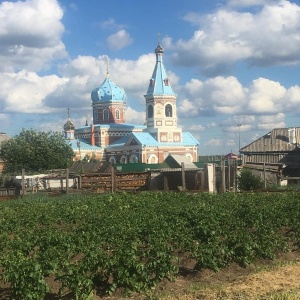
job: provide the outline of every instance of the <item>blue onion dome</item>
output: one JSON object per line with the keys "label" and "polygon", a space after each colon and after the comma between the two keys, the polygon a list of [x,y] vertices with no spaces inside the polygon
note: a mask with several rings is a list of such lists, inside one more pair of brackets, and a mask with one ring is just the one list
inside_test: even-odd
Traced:
{"label": "blue onion dome", "polygon": [[162,48],[160,44],[159,43],[155,50],[155,53],[158,54],[163,54],[164,53],[164,49]]}
{"label": "blue onion dome", "polygon": [[68,117],[68,119],[66,123],[63,128],[64,128],[65,131],[74,130],[75,130],[75,126],[74,125]]}
{"label": "blue onion dome", "polygon": [[93,103],[98,102],[120,101],[125,102],[126,100],[126,94],[124,90],[113,82],[108,75],[107,76],[104,81],[100,86],[100,87],[94,89],[91,94],[91,98]]}

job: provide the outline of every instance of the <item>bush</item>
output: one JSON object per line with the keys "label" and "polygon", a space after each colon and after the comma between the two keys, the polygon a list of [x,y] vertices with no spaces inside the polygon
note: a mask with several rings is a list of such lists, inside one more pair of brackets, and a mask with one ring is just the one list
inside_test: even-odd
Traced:
{"label": "bush", "polygon": [[243,168],[237,178],[237,185],[239,190],[244,191],[257,190],[262,188],[263,186],[263,182],[260,176],[253,174],[253,172],[248,168]]}

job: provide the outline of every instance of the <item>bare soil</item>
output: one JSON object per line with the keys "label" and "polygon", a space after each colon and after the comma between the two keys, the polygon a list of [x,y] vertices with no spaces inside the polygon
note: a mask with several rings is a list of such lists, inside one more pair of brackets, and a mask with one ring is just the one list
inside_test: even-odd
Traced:
{"label": "bare soil", "polygon": [[[159,284],[156,288],[150,291],[145,295],[136,294],[125,297],[120,291],[116,294],[110,297],[106,296],[95,295],[93,300],[116,300],[125,299],[148,300],[192,300],[196,299],[211,300],[238,300],[276,299],[293,300],[300,299],[300,251],[296,251],[282,254],[276,259],[272,261],[258,261],[254,264],[244,267],[234,264],[217,272],[209,270],[195,271],[194,266],[195,262],[192,260],[186,260],[183,266],[180,270],[179,276],[172,282],[165,280]],[[11,299],[9,286],[0,282],[0,300],[6,300]],[[47,279],[48,283],[53,291],[59,289],[57,282]],[[60,299],[53,293],[48,295],[45,299],[49,300]],[[75,298],[69,294],[62,298],[65,300],[70,300]],[[276,294],[280,295],[284,294],[285,296],[280,298],[273,298]],[[292,296],[286,296],[287,294]]]}
{"label": "bare soil", "polygon": [[165,282],[159,285],[160,293],[158,299],[171,300],[177,299],[188,300],[197,299],[212,300],[216,299],[220,300],[239,299],[274,299],[270,297],[276,293],[291,292],[299,296],[293,299],[300,299],[300,252],[289,252],[281,255],[273,261],[258,261],[254,264],[248,266],[244,268],[236,264],[232,264],[230,267],[222,269],[218,272],[214,272],[210,270],[206,270],[195,272],[186,270],[186,274],[182,274],[173,282]]}

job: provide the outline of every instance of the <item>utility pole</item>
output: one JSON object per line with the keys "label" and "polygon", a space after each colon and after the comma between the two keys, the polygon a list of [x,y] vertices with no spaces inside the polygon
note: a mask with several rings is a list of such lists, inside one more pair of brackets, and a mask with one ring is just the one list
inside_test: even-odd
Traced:
{"label": "utility pole", "polygon": [[238,150],[240,154],[240,130],[241,124],[236,125],[238,126]]}

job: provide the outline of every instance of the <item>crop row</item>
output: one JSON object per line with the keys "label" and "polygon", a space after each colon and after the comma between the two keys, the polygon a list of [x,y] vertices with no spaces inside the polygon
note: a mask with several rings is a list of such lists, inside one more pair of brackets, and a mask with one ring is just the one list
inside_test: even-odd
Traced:
{"label": "crop row", "polygon": [[46,295],[61,296],[71,292],[75,299],[92,299],[94,293],[101,294],[113,294],[118,288],[126,292],[143,292],[153,287],[164,278],[171,280],[177,276],[182,264],[182,259],[193,259],[197,270],[208,268],[216,271],[234,262],[245,266],[259,259],[273,259],[279,252],[299,250],[300,238],[300,195],[296,193],[268,194],[232,194],[214,195],[203,193],[195,194],[173,193],[154,193],[146,192],[138,194],[123,193],[100,195],[71,195],[58,198],[51,198],[37,195],[0,203],[0,259],[2,280],[10,285],[13,299],[43,299]]}

